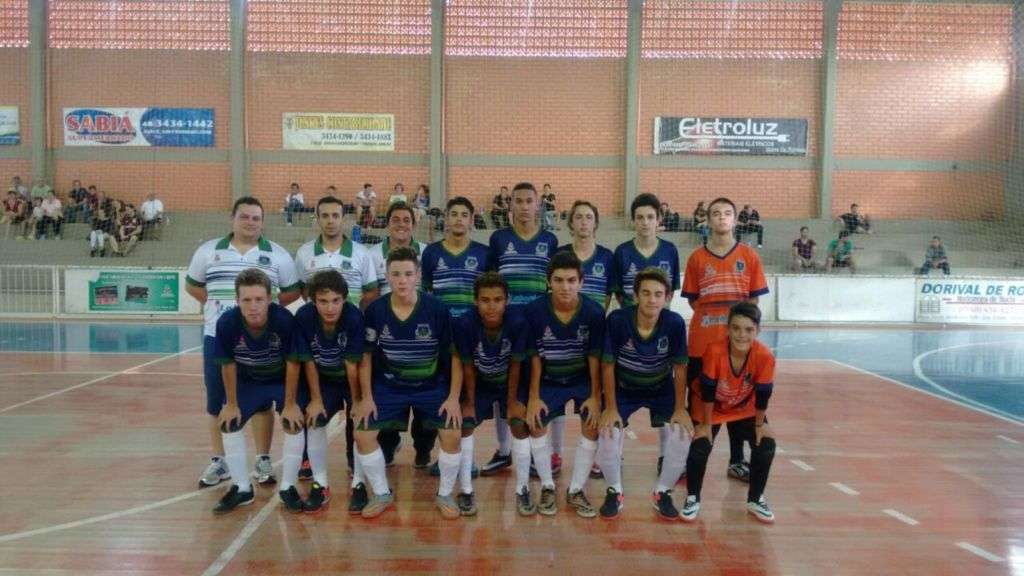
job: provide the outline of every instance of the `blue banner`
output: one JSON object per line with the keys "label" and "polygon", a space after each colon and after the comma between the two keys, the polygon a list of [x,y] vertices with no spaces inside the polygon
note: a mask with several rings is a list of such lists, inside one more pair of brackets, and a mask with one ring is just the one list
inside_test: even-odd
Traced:
{"label": "blue banner", "polygon": [[214,147],[214,135],[215,124],[213,108],[122,108],[88,107],[88,108],[64,108],[64,146],[141,146],[164,147]]}

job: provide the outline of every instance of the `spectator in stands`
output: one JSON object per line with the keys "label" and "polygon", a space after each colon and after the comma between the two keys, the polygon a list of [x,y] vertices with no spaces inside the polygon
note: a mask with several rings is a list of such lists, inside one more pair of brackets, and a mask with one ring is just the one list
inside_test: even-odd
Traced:
{"label": "spectator in stands", "polygon": [[46,200],[47,196],[53,189],[42,179],[36,179],[30,193],[32,199],[38,198],[41,200]]}
{"label": "spectator in stands", "polygon": [[13,188],[22,199],[25,200],[28,205],[31,205],[31,200],[27,186],[24,185],[20,177],[16,175],[11,180],[10,188]]}
{"label": "spectator in stands", "polygon": [[388,203],[389,206],[397,202],[400,202],[408,204],[408,199],[404,187],[403,183],[396,183],[393,188],[393,191],[389,198]]}
{"label": "spectator in stands", "polygon": [[814,254],[816,246],[816,242],[809,237],[809,230],[807,226],[800,227],[800,236],[792,242],[792,256],[790,264],[790,271],[795,272],[815,271],[818,267],[818,263],[815,261]]}
{"label": "spectator in stands", "polygon": [[54,234],[54,239],[61,239],[63,216],[62,204],[56,197],[52,189],[47,194],[45,199],[41,203],[43,210],[43,217],[37,224],[36,235],[38,239],[43,239],[47,237],[48,233],[48,229],[52,227]]}
{"label": "spectator in stands", "polygon": [[850,269],[851,274],[855,273],[856,268],[852,253],[853,249],[853,244],[849,237],[850,233],[846,230],[840,231],[837,239],[833,239],[829,244],[828,249],[828,257],[826,265],[826,271],[831,272],[833,267],[838,268],[846,267]]}
{"label": "spectator in stands", "polygon": [[871,234],[871,225],[869,217],[865,214],[860,213],[858,204],[855,203],[850,206],[850,212],[845,213],[840,216],[846,231],[852,234],[858,233]]}
{"label": "spectator in stands", "polygon": [[492,223],[496,229],[507,228],[509,224],[508,217],[508,212],[510,205],[509,201],[510,197],[507,185],[500,188],[499,194],[495,196],[492,202],[491,217]]}
{"label": "spectator in stands", "polygon": [[164,218],[164,206],[161,200],[159,200],[153,191],[147,197],[140,207],[142,231],[140,237],[144,240],[151,231],[163,224]]}
{"label": "spectator in stands", "polygon": [[108,211],[108,215],[111,208],[111,199],[106,196],[103,192],[97,190],[96,186],[92,185],[88,188],[91,195],[90,203],[91,201],[91,212],[95,213],[97,209],[102,208]]}
{"label": "spectator in stands", "polygon": [[293,214],[306,212],[306,208],[304,202],[304,196],[298,184],[293,182],[291,183],[289,192],[286,198],[284,210],[286,214],[286,222],[288,226],[293,226]]}
{"label": "spectator in stands", "polygon": [[693,213],[693,229],[701,238],[702,244],[706,245],[709,236],[708,219],[708,212],[703,201],[699,201],[698,204]]}
{"label": "spectator in stands", "polygon": [[427,223],[428,230],[432,238],[433,228],[433,217],[428,218],[428,211],[430,206],[429,187],[425,184],[420,184],[418,187],[411,204],[415,213],[417,223]]}
{"label": "spectator in stands", "polygon": [[100,193],[97,198],[96,204],[93,210],[92,227],[89,238],[90,244],[90,257],[94,257],[98,255],[106,256],[106,249],[108,230],[111,230],[112,222],[113,202]]}
{"label": "spectator in stands", "polygon": [[27,205],[23,198],[17,193],[16,189],[12,188],[7,192],[7,196],[3,202],[3,214],[0,218],[0,224],[6,224],[5,233],[4,237],[8,238],[11,226],[16,226],[22,223],[25,218]]}
{"label": "spectator in stands", "polygon": [[375,206],[377,198],[376,192],[374,191],[371,183],[364,183],[363,187],[356,195],[356,205],[359,212],[359,216],[358,220],[364,227],[368,227],[374,221],[375,215]]}
{"label": "spectator in stands", "polygon": [[124,212],[122,218],[116,223],[116,227],[114,233],[109,239],[114,254],[122,256],[127,256],[138,242],[142,227],[140,219],[137,214],[133,205],[127,204],[124,208]]}
{"label": "spectator in stands", "polygon": [[933,236],[929,245],[926,251],[925,261],[921,269],[921,274],[926,276],[930,274],[930,270],[933,268],[941,269],[946,277],[950,274],[950,267],[945,249],[939,236]]}
{"label": "spectator in stands", "polygon": [[91,204],[89,191],[82,185],[80,180],[74,180],[71,189],[68,193],[67,203],[64,208],[64,214],[65,222],[88,221],[90,218]]}
{"label": "spectator in stands", "polygon": [[660,210],[661,224],[658,229],[662,231],[676,232],[680,230],[680,219],[678,213],[672,212],[668,203],[662,202]]}
{"label": "spectator in stands", "polygon": [[38,235],[38,228],[45,214],[42,205],[42,200],[38,198],[33,198],[31,210],[26,220],[24,221],[22,239],[36,239]]}
{"label": "spectator in stands", "polygon": [[738,220],[739,224],[736,228],[737,240],[741,240],[744,234],[757,234],[757,248],[763,248],[763,237],[764,229],[761,223],[759,212],[748,204],[743,207],[738,216]]}
{"label": "spectator in stands", "polygon": [[557,215],[556,200],[556,196],[549,183],[544,183],[541,198],[543,209],[543,226],[545,230],[552,230],[556,229]]}

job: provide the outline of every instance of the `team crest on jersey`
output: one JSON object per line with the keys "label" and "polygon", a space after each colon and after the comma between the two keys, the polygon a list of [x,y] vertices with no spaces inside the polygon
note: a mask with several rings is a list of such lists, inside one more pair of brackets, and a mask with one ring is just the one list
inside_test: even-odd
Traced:
{"label": "team crest on jersey", "polygon": [[716,270],[714,266],[710,264],[709,264],[705,266],[704,276],[705,278],[715,276],[716,274]]}
{"label": "team crest on jersey", "polygon": [[438,262],[436,270],[438,271],[447,270],[448,266],[443,258],[438,260]]}
{"label": "team crest on jersey", "polygon": [[390,330],[388,325],[385,325],[382,330],[380,334],[381,339],[382,338],[391,338],[391,335]]}
{"label": "team crest on jersey", "polygon": [[635,351],[635,346],[633,341],[630,337],[625,344],[623,346],[623,351],[631,352]]}
{"label": "team crest on jersey", "polygon": [[500,355],[504,356],[511,352],[511,341],[507,338],[503,338],[501,342]]}
{"label": "team crest on jersey", "polygon": [[658,267],[662,270],[667,274],[671,274],[671,267],[669,262],[667,261],[660,261]]}
{"label": "team crest on jersey", "polygon": [[343,349],[347,347],[347,334],[343,332],[340,332],[337,337],[337,343],[339,347]]}
{"label": "team crest on jersey", "polygon": [[220,255],[216,253],[213,259],[214,262],[219,262],[220,260]]}
{"label": "team crest on jersey", "polygon": [[465,261],[465,268],[468,270],[476,270],[479,265],[478,259],[474,256],[468,256]]}
{"label": "team crest on jersey", "polygon": [[351,271],[352,269],[352,265],[351,261],[347,260],[343,260],[341,263],[341,269],[344,271]]}
{"label": "team crest on jersey", "polygon": [[539,243],[535,249],[535,254],[538,256],[548,256],[548,248],[547,244],[543,243]]}
{"label": "team crest on jersey", "polygon": [[432,334],[429,324],[418,324],[415,331],[415,338],[419,340],[423,340],[431,338]]}
{"label": "team crest on jersey", "polygon": [[628,274],[635,275],[636,275],[637,271],[637,267],[636,267],[635,263],[631,263],[629,268],[628,270]]}
{"label": "team crest on jersey", "polygon": [[553,340],[556,338],[555,337],[550,327],[551,326],[546,326],[542,337],[545,340]]}
{"label": "team crest on jersey", "polygon": [[588,326],[581,326],[578,328],[577,337],[578,341],[582,342],[588,340],[590,333]]}
{"label": "team crest on jersey", "polygon": [[669,344],[669,340],[668,336],[662,336],[657,343],[657,349],[658,353],[663,354],[668,352]]}
{"label": "team crest on jersey", "polygon": [[507,245],[505,252],[505,254],[516,254],[517,252],[514,243],[510,241]]}
{"label": "team crest on jersey", "polygon": [[603,277],[605,273],[605,268],[603,263],[595,263],[592,268],[593,275],[599,277]]}
{"label": "team crest on jersey", "polygon": [[269,265],[271,260],[269,256],[261,255],[258,260],[259,264],[264,265]]}
{"label": "team crest on jersey", "polygon": [[745,263],[743,259],[737,259],[736,263],[735,264],[735,268],[737,272],[743,272],[745,268]]}
{"label": "team crest on jersey", "polygon": [[275,333],[271,332],[269,335],[268,340],[269,346],[272,348],[281,348],[281,341],[279,336]]}

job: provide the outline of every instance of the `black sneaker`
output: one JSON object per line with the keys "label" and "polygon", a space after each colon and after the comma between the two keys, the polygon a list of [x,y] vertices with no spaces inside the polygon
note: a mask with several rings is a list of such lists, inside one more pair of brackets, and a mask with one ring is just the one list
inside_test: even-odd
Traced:
{"label": "black sneaker", "polygon": [[516,497],[517,509],[520,516],[533,516],[537,511],[536,505],[532,502],[530,493],[528,489],[524,488],[522,492],[517,492]]}
{"label": "black sneaker", "polygon": [[750,479],[749,463],[744,461],[730,464],[727,470],[727,477],[735,479],[744,482],[749,483]]}
{"label": "black sneaker", "polygon": [[415,456],[414,463],[414,468],[418,469],[422,469],[426,468],[430,465],[431,455],[431,451],[417,451]]}
{"label": "black sneaker", "polygon": [[600,507],[599,512],[602,518],[607,519],[613,519],[618,516],[623,507],[623,495],[615,490],[613,487],[608,487],[603,505]]}
{"label": "black sneaker", "polygon": [[295,487],[292,486],[286,490],[279,491],[279,496],[286,510],[293,513],[298,513],[303,511],[303,503],[300,495]]}
{"label": "black sneaker", "polygon": [[603,473],[596,461],[592,466],[589,475],[591,479],[603,479]]}
{"label": "black sneaker", "polygon": [[663,462],[663,456],[659,456],[658,460],[657,461],[657,475],[659,478],[662,470]]}
{"label": "black sneaker", "polygon": [[313,473],[310,462],[308,459],[303,460],[303,461],[298,474],[298,481],[309,481],[313,479]]}
{"label": "black sneaker", "polygon": [[252,487],[246,492],[240,492],[238,485],[232,485],[228,491],[220,500],[213,510],[213,514],[225,514],[232,511],[239,506],[251,504],[254,500],[254,491]]}
{"label": "black sneaker", "polygon": [[508,468],[512,465],[512,458],[511,453],[503,455],[498,451],[496,451],[490,460],[480,469],[480,474],[484,476],[488,476],[496,474],[503,469]]}
{"label": "black sneaker", "polygon": [[308,498],[303,502],[303,510],[308,513],[314,513],[324,509],[331,499],[331,492],[329,487],[325,487],[313,481]]}
{"label": "black sneaker", "polygon": [[675,520],[679,519],[679,511],[674,505],[671,495],[671,491],[656,492],[653,496],[652,503],[654,508],[658,513],[661,518],[668,520]]}
{"label": "black sneaker", "polygon": [[467,494],[463,493],[459,493],[456,500],[461,516],[475,516],[477,513],[477,508],[475,500],[475,494],[471,493]]}
{"label": "black sneaker", "polygon": [[364,483],[360,483],[353,488],[350,497],[348,509],[349,513],[355,515],[361,514],[362,511],[366,506],[368,502],[368,496],[367,489]]}

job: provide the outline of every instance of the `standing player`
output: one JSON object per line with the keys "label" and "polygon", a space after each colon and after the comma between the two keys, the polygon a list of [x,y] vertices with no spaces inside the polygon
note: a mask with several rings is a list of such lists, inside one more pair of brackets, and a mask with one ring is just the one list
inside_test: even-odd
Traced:
{"label": "standing player", "polygon": [[[365,332],[362,314],[348,299],[348,286],[342,274],[333,268],[315,273],[306,285],[310,301],[297,311],[295,319],[297,330],[295,341],[299,359],[303,364],[308,391],[299,390],[300,407],[305,410],[307,428],[306,441],[313,481],[309,496],[303,505],[304,510],[311,512],[319,511],[331,498],[327,470],[327,423],[344,407],[351,411],[352,404],[359,391],[358,375],[359,363],[362,359]],[[350,512],[358,513],[365,505],[367,498],[363,476],[359,468],[354,466]]]}
{"label": "standing player", "polygon": [[387,270],[392,293],[378,299],[367,308],[365,319],[366,347],[360,378],[361,396],[355,407],[353,417],[357,424],[356,441],[362,469],[370,484],[374,494],[360,514],[365,518],[374,518],[389,508],[394,499],[386,477],[384,456],[377,439],[377,431],[384,429],[404,430],[408,426],[409,410],[430,429],[439,429],[441,448],[439,456],[440,480],[435,503],[444,518],[458,518],[460,511],[451,494],[460,468],[461,391],[462,373],[451,371],[452,341],[451,319],[446,307],[431,295],[419,293],[420,267],[416,252],[409,248],[400,248],[389,252]]}
{"label": "standing player", "polygon": [[583,279],[581,294],[590,298],[607,310],[611,300],[612,288],[611,276],[612,272],[613,253],[607,248],[597,243],[596,234],[599,224],[599,214],[596,206],[586,200],[576,200],[568,213],[568,227],[573,240],[571,244],[564,245],[558,250],[571,250],[582,263]]}
{"label": "standing player", "polygon": [[[527,325],[519,313],[507,309],[508,285],[500,275],[494,272],[487,272],[476,279],[473,293],[476,306],[454,321],[454,335],[457,355],[453,364],[453,371],[461,367],[463,374],[462,415],[463,419],[458,505],[463,516],[475,515],[477,509],[472,484],[472,468],[474,445],[474,430],[485,419],[508,417],[507,411],[510,383],[519,383],[525,354]],[[525,425],[521,422],[512,428],[516,467],[517,494],[528,487],[530,454],[529,433]]]}
{"label": "standing player", "polygon": [[[348,302],[363,309],[378,296],[378,278],[374,260],[370,256],[366,247],[347,238],[342,233],[343,206],[340,200],[332,196],[326,196],[319,200],[316,207],[316,217],[321,233],[315,240],[303,244],[296,252],[295,262],[300,281],[307,285],[316,271],[330,269],[338,270],[344,278],[348,287]],[[308,299],[312,299],[307,290]]]}
{"label": "standing player", "polygon": [[576,451],[571,482],[565,500],[581,517],[592,518],[598,514],[585,495],[585,486],[596,454],[601,402],[600,359],[605,323],[604,310],[592,300],[580,296],[582,274],[580,261],[569,250],[555,254],[548,267],[548,280],[552,294],[535,300],[524,311],[530,329],[527,354],[531,361],[529,394],[525,419],[531,430],[531,450],[541,483],[541,496],[536,510],[545,515],[556,514],[555,489],[551,465],[551,447],[548,441],[547,426],[551,420],[564,414],[567,403],[572,400],[583,421],[582,432]]}
{"label": "standing player", "polygon": [[286,308],[271,302],[272,286],[270,278],[259,269],[249,268],[238,273],[234,281],[238,305],[222,315],[217,321],[214,351],[214,357],[222,372],[225,401],[219,412],[218,425],[221,430],[227,466],[234,483],[212,511],[217,514],[227,513],[241,505],[252,504],[255,493],[246,474],[248,454],[243,428],[250,418],[259,413],[268,413],[275,404],[282,415],[282,422],[285,432],[282,477],[279,495],[286,508],[292,511],[302,511],[302,503],[295,488],[304,445],[303,418],[296,401],[300,368],[292,343],[294,319]]}
{"label": "standing player", "polygon": [[448,201],[445,214],[445,236],[443,240],[429,245],[422,253],[422,285],[424,290],[431,293],[445,304],[455,319],[474,309],[474,282],[488,267],[489,250],[484,244],[471,240],[469,236],[474,216],[474,206],[467,198],[459,196]]}
{"label": "standing player", "polygon": [[[687,298],[694,312],[690,325],[688,350],[690,355],[688,381],[691,386],[691,403],[699,398],[698,380],[701,369],[701,359],[708,344],[726,338],[729,308],[736,303],[747,301],[756,304],[758,297],[769,292],[760,259],[756,251],[735,239],[736,212],[734,203],[727,198],[717,198],[708,205],[710,237],[706,245],[697,248],[688,259],[682,295]],[[728,476],[744,481],[749,481],[749,464],[744,461],[744,450],[742,440],[734,431],[734,425],[729,425],[730,451],[730,464],[727,472]]]}
{"label": "standing player", "polygon": [[[620,307],[625,308],[635,304],[634,294],[635,278],[640,271],[650,266],[660,268],[668,277],[672,286],[666,302],[667,307],[670,303],[674,292],[680,289],[680,268],[678,251],[672,243],[659,238],[657,234],[661,216],[661,203],[655,194],[645,193],[637,196],[631,204],[630,213],[635,232],[634,238],[619,245],[614,251],[612,280],[613,288]],[[662,426],[659,430],[659,450],[658,473],[660,476],[668,429]]]}
{"label": "standing player", "polygon": [[[541,230],[537,219],[539,207],[537,190],[530,182],[520,182],[513,187],[511,206],[512,219],[510,228],[499,229],[492,233],[489,244],[491,269],[497,271],[508,282],[510,295],[508,306],[513,309],[520,309],[546,293],[547,289],[547,269],[551,257],[558,249],[558,238],[549,231]],[[511,444],[512,437],[507,420],[498,418],[495,423],[499,447],[491,460],[482,467],[481,474],[490,475],[512,465]],[[557,451],[552,456],[552,466],[556,473],[561,469],[561,459]]]}
{"label": "standing player", "polygon": [[664,452],[665,456],[653,497],[654,507],[664,519],[677,519],[679,513],[672,500],[671,490],[683,473],[693,427],[686,409],[686,367],[687,359],[685,322],[680,315],[666,308],[666,303],[672,288],[669,279],[660,268],[649,267],[636,274],[633,292],[638,305],[613,311],[608,320],[605,332],[602,360],[604,407],[601,420],[601,428],[608,431],[600,435],[598,457],[607,486],[605,501],[600,510],[602,518],[615,518],[623,505],[623,490],[621,480],[623,428],[628,424],[630,415],[642,408],[648,408],[652,427],[669,427]]}
{"label": "standing player", "polygon": [[[246,196],[235,201],[231,214],[231,233],[225,237],[207,241],[198,248],[192,257],[186,277],[186,291],[203,305],[204,321],[204,382],[206,390],[209,432],[213,454],[211,461],[199,480],[200,487],[215,485],[230,477],[224,458],[224,448],[217,418],[226,400],[220,367],[214,361],[214,349],[217,321],[223,313],[236,306],[235,279],[242,270],[252,267],[258,268],[270,278],[272,293],[278,290],[277,299],[282,306],[286,306],[300,297],[299,282],[292,257],[282,247],[262,237],[264,214],[262,206],[256,198]],[[273,414],[268,409],[255,415],[253,419],[254,436],[258,454],[254,475],[260,484],[274,482],[273,469],[269,454],[273,431]]]}
{"label": "standing player", "polygon": [[775,359],[769,349],[757,340],[761,316],[756,304],[742,301],[728,309],[728,335],[708,344],[703,355],[699,401],[691,404],[691,412],[697,424],[687,462],[687,481],[688,495],[681,512],[682,519],[691,523],[699,515],[702,484],[713,441],[723,423],[731,424],[734,435],[752,445],[747,505],[748,512],[764,523],[774,522],[774,515],[763,496],[775,452],[776,445],[774,434],[768,426],[766,412],[773,389]]}

